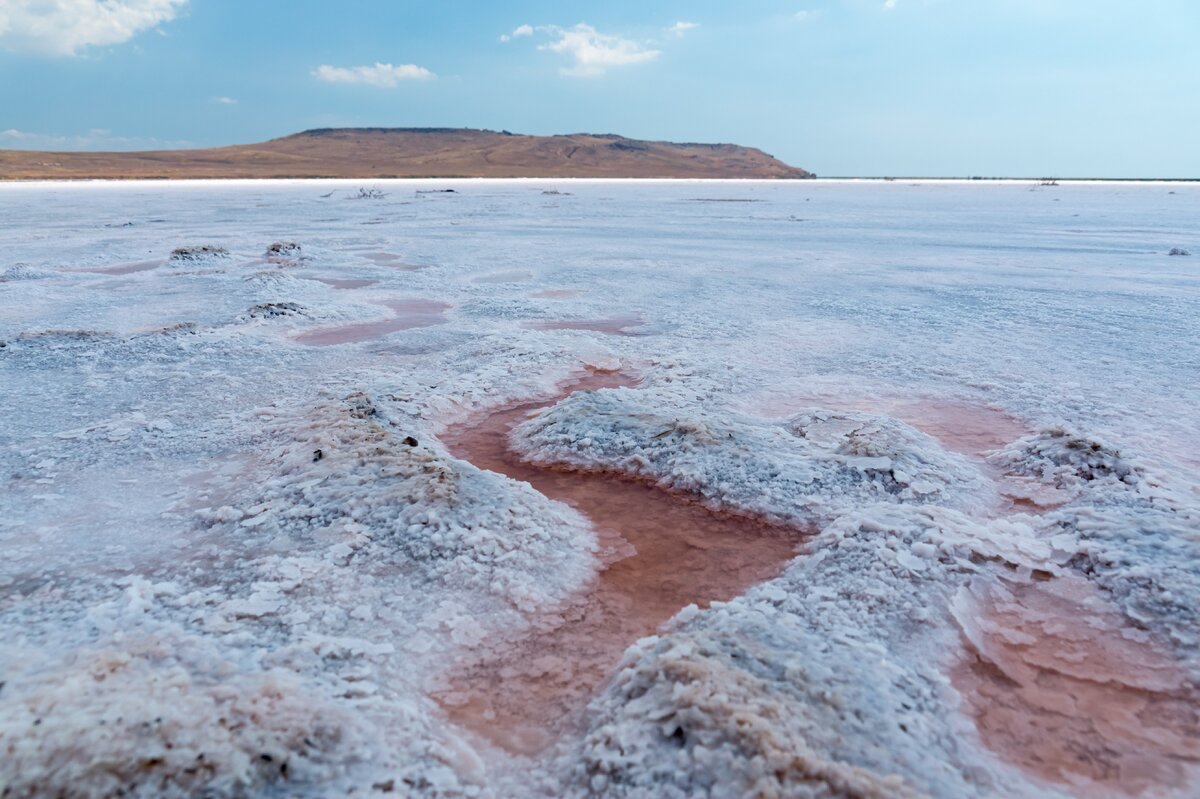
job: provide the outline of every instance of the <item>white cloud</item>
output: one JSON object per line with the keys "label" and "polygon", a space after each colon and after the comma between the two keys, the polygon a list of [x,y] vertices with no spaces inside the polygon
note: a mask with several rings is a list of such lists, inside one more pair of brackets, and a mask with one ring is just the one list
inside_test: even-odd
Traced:
{"label": "white cloud", "polygon": [[645,62],[655,59],[660,55],[660,51],[647,48],[638,42],[610,34],[604,34],[587,24],[581,23],[566,29],[556,26],[544,26],[538,29],[550,34],[554,39],[538,48],[569,56],[575,65],[560,69],[560,74],[574,76],[596,76],[604,74],[606,68]]}
{"label": "white cloud", "polygon": [[897,0],[885,0],[883,6],[885,10],[890,10],[896,7]]}
{"label": "white cloud", "polygon": [[97,128],[89,131],[85,134],[67,135],[38,133],[14,129],[0,130],[0,148],[11,149],[72,151],[77,150],[123,150],[146,149],[168,149],[190,147],[193,143],[183,140],[163,140],[152,137],[132,137],[114,136],[110,130]]}
{"label": "white cloud", "polygon": [[397,87],[402,81],[430,79],[436,77],[430,70],[413,64],[394,65],[377,62],[374,66],[338,67],[322,65],[313,70],[312,74],[320,80],[335,83],[354,83],[386,88]]}
{"label": "white cloud", "polygon": [[667,29],[667,33],[672,33],[678,36],[682,36],[688,31],[700,27],[699,23],[686,21],[677,21],[674,25]]}
{"label": "white cloud", "polygon": [[0,47],[6,50],[56,56],[72,56],[87,47],[121,44],[139,33],[171,20],[188,0],[0,0]]}
{"label": "white cloud", "polygon": [[522,24],[515,29],[509,34],[504,34],[499,37],[501,42],[507,42],[514,38],[528,36],[532,36],[534,33],[534,27],[528,24]]}
{"label": "white cloud", "polygon": [[816,19],[819,15],[819,11],[802,10],[795,13],[792,18],[799,22],[810,22]]}
{"label": "white cloud", "polygon": [[233,98],[224,96],[217,96],[212,98],[212,101],[215,103],[225,105],[230,105],[237,104],[237,100]]}

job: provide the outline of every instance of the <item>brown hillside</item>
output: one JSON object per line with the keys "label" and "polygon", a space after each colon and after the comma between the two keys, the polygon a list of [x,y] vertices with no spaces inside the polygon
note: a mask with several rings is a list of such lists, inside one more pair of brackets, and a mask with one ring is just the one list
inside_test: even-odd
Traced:
{"label": "brown hillside", "polygon": [[635,140],[613,135],[576,134],[553,136],[532,136],[473,129],[416,129],[356,128],[311,130],[257,144],[186,150],[123,152],[59,152],[0,150],[0,179],[270,178],[565,177],[657,178],[809,178],[811,173],[787,165],[757,149],[728,144],[677,143]]}

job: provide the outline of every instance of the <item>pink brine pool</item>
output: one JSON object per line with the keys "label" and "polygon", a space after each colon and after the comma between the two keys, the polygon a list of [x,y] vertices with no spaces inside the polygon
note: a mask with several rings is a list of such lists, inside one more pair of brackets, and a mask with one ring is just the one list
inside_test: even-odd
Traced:
{"label": "pink brine pool", "polygon": [[325,346],[350,343],[379,338],[401,330],[433,326],[446,323],[444,312],[452,306],[442,302],[424,299],[401,299],[383,302],[395,314],[390,318],[377,321],[359,323],[310,331],[297,336],[295,340],[306,345]]}
{"label": "pink brine pool", "polygon": [[[535,410],[553,404],[556,399],[504,408],[446,431],[442,437],[450,452],[481,467],[529,484],[546,496],[571,505],[588,517],[598,534],[607,561],[594,581],[553,612],[532,620],[534,632],[500,656],[479,655],[478,662],[463,664],[438,697],[452,719],[513,753],[533,755],[579,724],[586,704],[632,643],[655,630],[684,607],[732,599],[756,583],[775,577],[795,554],[800,532],[770,526],[751,519],[715,513],[686,498],[612,474],[588,474],[529,465],[508,447],[508,432]],[[568,386],[562,397],[574,391],[631,385],[632,379],[624,375],[596,373]]]}

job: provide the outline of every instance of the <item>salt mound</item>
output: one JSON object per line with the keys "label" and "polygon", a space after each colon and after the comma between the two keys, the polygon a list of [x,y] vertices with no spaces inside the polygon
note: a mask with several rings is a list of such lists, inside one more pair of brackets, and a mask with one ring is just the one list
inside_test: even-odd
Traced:
{"label": "salt mound", "polygon": [[279,784],[293,785],[331,780],[363,744],[348,711],[321,697],[319,688],[284,670],[248,674],[197,673],[171,654],[178,641],[144,638],[73,653],[60,668],[44,672],[34,681],[13,687],[0,709],[0,749],[4,754],[0,775],[6,797],[67,796],[213,797],[242,796]]}
{"label": "salt mound", "polygon": [[0,272],[0,282],[34,280],[53,277],[54,273],[49,271],[36,269],[25,263],[18,263],[6,268]]}
{"label": "salt mound", "polygon": [[659,390],[610,389],[576,393],[513,430],[512,444],[530,463],[587,471],[611,471],[651,481],[665,489],[696,495],[712,508],[749,514],[801,526],[831,519],[853,508],[879,501],[918,504],[936,503],[965,510],[989,506],[995,502],[992,490],[976,466],[965,457],[944,451],[935,439],[895,419],[875,415],[812,409],[775,423],[725,412],[700,410],[700,402]]}
{"label": "salt mound", "polygon": [[189,265],[227,259],[231,256],[226,248],[216,245],[177,246],[171,253],[167,263],[174,265]]}

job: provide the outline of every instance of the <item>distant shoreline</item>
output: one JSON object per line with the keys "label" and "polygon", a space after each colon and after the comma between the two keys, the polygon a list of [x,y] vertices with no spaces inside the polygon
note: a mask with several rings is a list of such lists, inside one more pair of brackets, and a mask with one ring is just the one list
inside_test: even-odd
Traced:
{"label": "distant shoreline", "polygon": [[0,178],[0,187],[49,185],[64,186],[110,186],[152,184],[179,186],[200,186],[220,184],[279,185],[307,183],[348,188],[378,185],[426,185],[437,184],[474,185],[508,183],[547,185],[562,183],[589,184],[761,184],[769,186],[810,186],[814,184],[897,184],[903,186],[914,185],[1002,185],[1015,184],[1048,189],[1065,186],[1116,185],[1200,186],[1200,179],[1154,178],[1079,178],[1057,179],[1055,185],[1043,185],[1040,178],[959,178],[929,177],[911,178],[831,177],[809,178],[802,181],[772,178],[555,177],[415,177],[393,178],[332,177],[211,178],[139,178]]}
{"label": "distant shoreline", "polygon": [[756,148],[726,143],[669,142],[631,139],[613,134],[522,135],[504,131],[434,128],[344,128],[311,130],[258,143],[176,150],[110,152],[76,151],[0,150],[0,180],[74,179],[286,179],[297,178],[370,180],[423,178],[733,178],[810,179],[810,172],[784,163]]}

